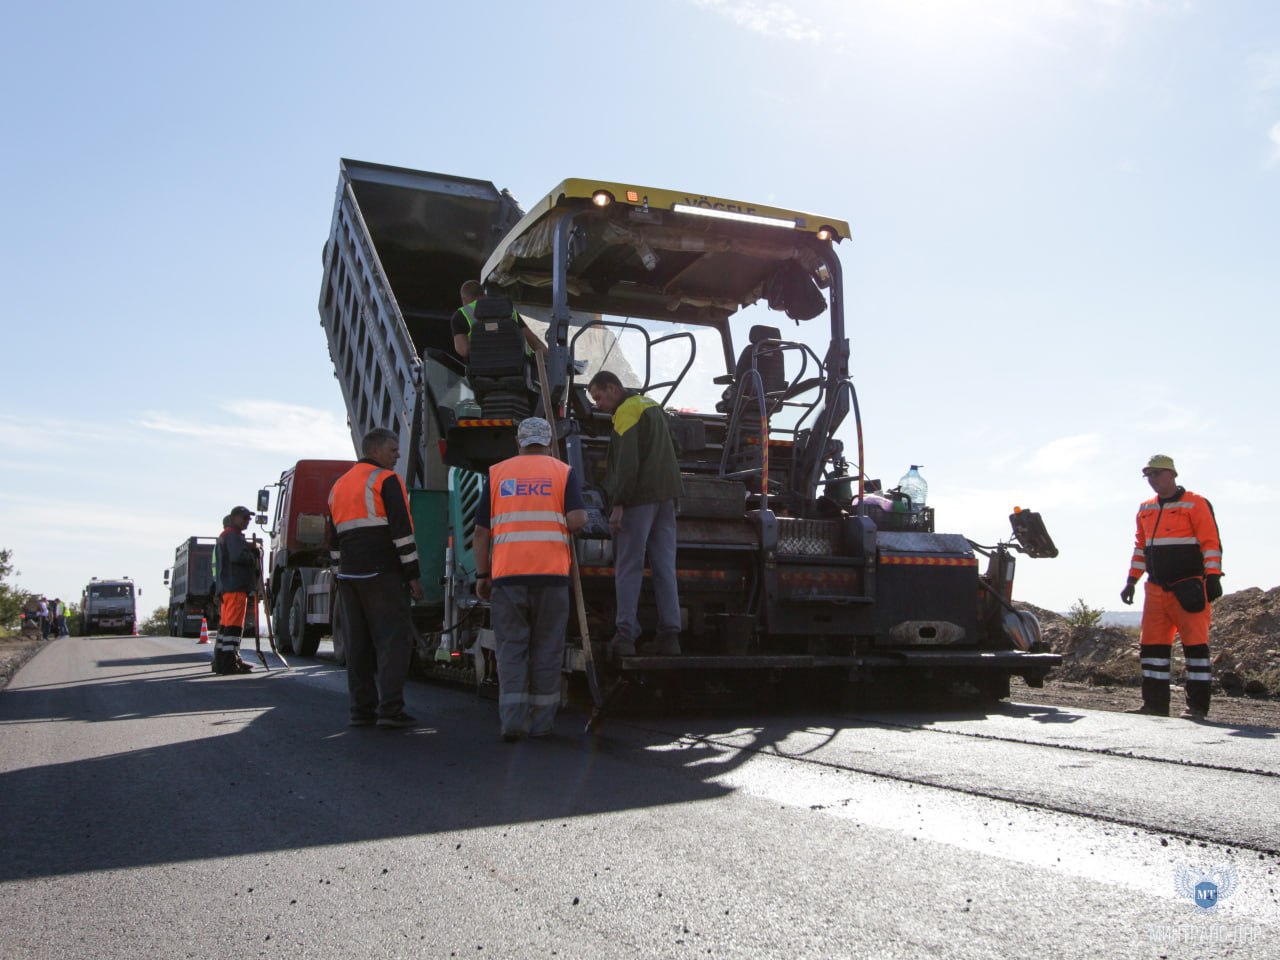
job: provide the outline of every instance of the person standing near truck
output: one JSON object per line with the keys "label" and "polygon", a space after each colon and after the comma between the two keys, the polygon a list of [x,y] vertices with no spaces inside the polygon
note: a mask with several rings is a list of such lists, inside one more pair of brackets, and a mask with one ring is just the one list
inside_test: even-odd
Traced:
{"label": "person standing near truck", "polygon": [[658,618],[656,637],[639,651],[651,655],[680,655],[681,620],[676,573],[676,499],[682,495],[683,487],[674,443],[662,405],[634,391],[625,390],[615,373],[600,370],[590,381],[587,388],[595,406],[612,416],[612,430],[607,457],[607,468],[603,486],[611,506],[610,525],[614,540],[616,631],[608,646],[611,659],[634,655],[641,630],[637,610],[647,554],[651,573]]}
{"label": "person standing near truck", "polygon": [[217,589],[221,596],[220,622],[212,667],[214,673],[221,675],[245,674],[254,671],[240,656],[240,643],[250,595],[256,596],[260,558],[257,548],[243,536],[253,516],[246,506],[235,506],[224,519],[224,529],[218,538],[215,548],[215,562]]}
{"label": "person standing near truck", "polygon": [[569,612],[569,578],[571,567],[572,533],[582,528],[588,520],[580,482],[571,467],[551,455],[552,435],[548,421],[531,416],[521,421],[517,431],[518,455],[491,467],[476,511],[474,546],[478,597],[488,600],[497,647],[501,739],[512,743],[525,735],[543,737],[551,732],[560,699],[560,678]]}
{"label": "person standing near truck", "polygon": [[[470,353],[470,333],[475,321],[475,311],[476,301],[483,295],[483,288],[477,280],[467,280],[460,289],[460,298],[463,304],[453,314],[451,320],[451,329],[455,351],[464,361],[468,360]],[[513,308],[511,317],[516,326],[521,330],[526,342],[526,357],[532,351],[545,353],[546,347],[533,331],[529,329],[517,311]]]}
{"label": "person standing near truck", "polygon": [[64,637],[69,635],[66,624],[66,604],[58,598],[55,598],[52,603],[52,631],[56,637]]}
{"label": "person standing near truck", "polygon": [[403,688],[410,664],[415,637],[409,599],[422,600],[423,591],[408,498],[394,467],[400,456],[399,437],[387,428],[374,428],[362,437],[362,458],[335,482],[328,498],[331,554],[336,563],[340,609],[345,635],[351,726],[377,725],[383,728],[408,728],[418,722],[404,710]]}
{"label": "person standing near truck", "polygon": [[1175,462],[1165,454],[1151,457],[1142,472],[1156,496],[1142,503],[1138,511],[1135,544],[1130,573],[1120,598],[1126,605],[1132,604],[1137,582],[1145,572],[1147,578],[1141,625],[1140,646],[1143,706],[1131,712],[1165,717],[1169,716],[1171,651],[1176,633],[1181,639],[1186,670],[1184,719],[1205,720],[1209,711],[1212,679],[1209,645],[1210,605],[1222,596],[1222,551],[1216,519],[1209,501],[1177,484]]}

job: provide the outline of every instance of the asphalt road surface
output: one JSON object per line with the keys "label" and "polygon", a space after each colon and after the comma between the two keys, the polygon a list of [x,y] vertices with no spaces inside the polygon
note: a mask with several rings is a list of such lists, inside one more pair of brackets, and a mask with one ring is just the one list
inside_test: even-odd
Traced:
{"label": "asphalt road surface", "polygon": [[407,706],[423,723],[409,732],[348,728],[344,673],[321,660],[242,677],[215,677],[209,671],[210,648],[172,637],[55,640],[18,673],[0,698],[0,958],[462,957],[503,958],[1275,957],[1280,954],[1280,760],[1275,731],[1020,704],[985,711],[843,713],[611,718],[596,738],[582,734],[583,717],[562,711],[554,738],[510,745],[499,742],[495,705],[466,691],[410,684]]}

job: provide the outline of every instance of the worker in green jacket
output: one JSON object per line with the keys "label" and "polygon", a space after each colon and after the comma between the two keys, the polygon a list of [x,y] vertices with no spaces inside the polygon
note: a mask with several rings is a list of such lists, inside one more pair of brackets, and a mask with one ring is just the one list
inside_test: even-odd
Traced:
{"label": "worker in green jacket", "polygon": [[615,634],[608,645],[611,659],[635,655],[641,631],[637,611],[647,554],[658,618],[654,640],[640,646],[641,654],[670,656],[680,654],[681,619],[676,574],[676,501],[683,491],[676,449],[662,405],[634,391],[627,390],[613,372],[600,371],[589,381],[588,392],[597,408],[613,415],[604,489],[611,507],[610,526],[614,540],[615,593],[616,601]]}

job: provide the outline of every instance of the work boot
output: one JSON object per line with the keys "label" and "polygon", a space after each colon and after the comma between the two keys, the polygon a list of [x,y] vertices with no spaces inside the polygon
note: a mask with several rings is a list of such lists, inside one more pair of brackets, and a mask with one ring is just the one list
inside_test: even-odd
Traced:
{"label": "work boot", "polygon": [[414,717],[402,711],[394,716],[388,717],[379,717],[376,722],[377,727],[385,729],[401,729],[410,728],[416,726],[418,722]]}
{"label": "work boot", "polygon": [[241,674],[253,673],[254,667],[246,662],[242,658],[237,657],[234,663],[234,668],[233,672]]}
{"label": "work boot", "polygon": [[1181,719],[1190,720],[1198,722],[1204,722],[1207,718],[1207,712],[1191,706],[1187,706],[1181,714]]}
{"label": "work boot", "polygon": [[640,652],[645,655],[654,656],[677,656],[681,654],[681,650],[678,633],[671,631],[659,631],[652,640],[640,644]]}
{"label": "work boot", "polygon": [[609,660],[616,663],[624,657],[636,655],[636,647],[633,640],[616,633],[608,643],[608,652]]}
{"label": "work boot", "polygon": [[1167,718],[1169,714],[1167,710],[1161,711],[1145,705],[1125,711],[1125,713],[1131,714],[1163,717]]}

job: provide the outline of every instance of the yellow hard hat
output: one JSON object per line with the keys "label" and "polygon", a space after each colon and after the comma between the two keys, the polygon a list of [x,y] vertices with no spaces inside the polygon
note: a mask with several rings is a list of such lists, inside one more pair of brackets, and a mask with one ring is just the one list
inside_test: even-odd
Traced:
{"label": "yellow hard hat", "polygon": [[1171,470],[1176,476],[1177,472],[1173,459],[1166,455],[1158,454],[1152,456],[1146,465],[1143,469],[1144,476],[1148,475],[1153,472],[1163,470]]}

